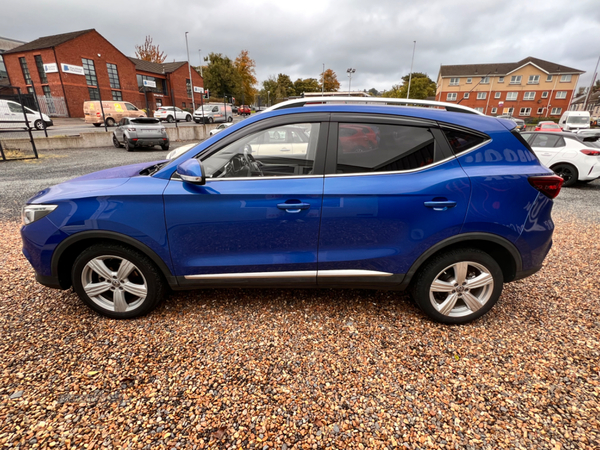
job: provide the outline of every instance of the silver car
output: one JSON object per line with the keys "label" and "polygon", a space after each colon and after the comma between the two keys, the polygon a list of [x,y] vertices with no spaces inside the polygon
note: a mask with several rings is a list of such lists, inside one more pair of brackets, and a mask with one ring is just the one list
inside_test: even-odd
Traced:
{"label": "silver car", "polygon": [[152,146],[160,145],[163,150],[168,150],[170,142],[164,127],[157,118],[139,117],[127,117],[121,119],[113,133],[113,143],[116,148],[123,147],[128,151],[132,151],[135,147]]}

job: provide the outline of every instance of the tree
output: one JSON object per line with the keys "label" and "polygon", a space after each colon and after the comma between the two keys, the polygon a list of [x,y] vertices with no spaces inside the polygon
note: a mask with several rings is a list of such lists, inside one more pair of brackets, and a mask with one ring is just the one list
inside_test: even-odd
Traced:
{"label": "tree", "polygon": [[147,35],[144,44],[140,46],[135,44],[135,54],[137,58],[146,61],[157,63],[162,63],[166,60],[167,56],[164,52],[160,52],[159,45],[154,45],[151,36]]}
{"label": "tree", "polygon": [[[424,99],[435,96],[436,87],[436,83],[433,81],[424,73],[416,72],[412,74],[412,78],[410,84],[410,93],[409,98],[416,99]],[[402,77],[403,83],[402,85],[393,85],[390,91],[385,91],[381,94],[383,97],[394,98],[406,98],[407,94],[410,74]]]}
{"label": "tree", "polygon": [[367,91],[371,96],[377,97],[381,94],[380,93],[376,88],[372,88]]}
{"label": "tree", "polygon": [[340,84],[338,80],[337,81],[337,76],[335,72],[331,69],[326,69],[322,77],[322,83],[318,84],[320,88],[324,83],[324,92],[335,92],[339,90]]}
{"label": "tree", "polygon": [[276,92],[278,87],[277,78],[271,74],[267,80],[263,81],[263,87],[260,92],[260,101],[261,105],[267,105],[270,100],[275,98]]}
{"label": "tree", "polygon": [[282,100],[288,97],[296,95],[294,84],[291,80],[290,75],[279,73],[277,79],[277,83],[276,96],[274,100],[280,99]]}
{"label": "tree", "polygon": [[241,97],[242,91],[242,77],[237,69],[231,59],[219,53],[210,53],[208,57],[209,61],[203,72],[204,78],[204,88],[210,90],[211,96],[218,97],[230,96],[237,97]]}
{"label": "tree", "polygon": [[321,89],[319,83],[315,78],[311,78],[303,79],[298,78],[294,83],[294,87],[296,95],[301,95],[307,92],[320,92]]}
{"label": "tree", "polygon": [[240,75],[242,84],[241,89],[241,95],[240,102],[248,103],[252,103],[256,90],[255,86],[257,83],[255,68],[255,61],[250,58],[247,50],[242,50],[240,54],[235,60],[234,65],[239,73]]}

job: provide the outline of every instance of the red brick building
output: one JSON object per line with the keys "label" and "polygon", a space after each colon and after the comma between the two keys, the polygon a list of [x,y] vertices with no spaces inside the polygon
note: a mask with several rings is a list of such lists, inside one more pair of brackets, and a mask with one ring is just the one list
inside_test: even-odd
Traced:
{"label": "red brick building", "polygon": [[[187,62],[177,62],[161,64],[151,63],[127,57],[94,29],[43,37],[5,52],[2,54],[11,85],[20,87],[22,91],[31,93],[48,98],[64,98],[68,116],[73,117],[83,117],[83,103],[87,100],[121,100],[130,102],[138,107],[153,110],[162,105],[174,105],[191,109],[192,101]],[[193,87],[203,87],[203,80],[197,72],[192,69]],[[153,81],[157,87],[144,86],[143,80]]]}

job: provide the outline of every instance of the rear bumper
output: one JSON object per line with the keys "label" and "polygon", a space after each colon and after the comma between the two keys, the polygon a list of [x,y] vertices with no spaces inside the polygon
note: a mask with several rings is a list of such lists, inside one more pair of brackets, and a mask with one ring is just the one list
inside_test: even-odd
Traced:
{"label": "rear bumper", "polygon": [[129,138],[128,141],[129,145],[133,147],[149,146],[164,145],[169,145],[169,137],[165,138]]}
{"label": "rear bumper", "polygon": [[55,289],[64,289],[60,284],[58,277],[52,276],[45,276],[40,274],[36,272],[35,274],[35,278],[37,282],[47,287]]}

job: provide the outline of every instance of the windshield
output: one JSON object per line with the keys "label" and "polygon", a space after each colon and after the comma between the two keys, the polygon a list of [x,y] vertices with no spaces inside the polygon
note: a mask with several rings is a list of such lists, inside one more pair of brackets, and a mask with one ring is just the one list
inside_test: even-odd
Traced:
{"label": "windshield", "polygon": [[576,124],[586,124],[589,122],[589,118],[585,116],[569,116],[567,119],[567,123]]}

